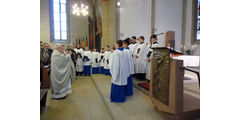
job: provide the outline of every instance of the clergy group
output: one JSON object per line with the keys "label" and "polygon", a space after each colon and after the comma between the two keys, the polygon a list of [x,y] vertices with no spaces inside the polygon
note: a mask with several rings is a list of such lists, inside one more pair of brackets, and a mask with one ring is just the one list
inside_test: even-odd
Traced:
{"label": "clergy group", "polygon": [[88,47],[82,48],[78,43],[74,49],[74,46],[69,46],[65,49],[64,45],[60,43],[56,43],[53,51],[47,43],[40,42],[40,65],[43,66],[50,65],[51,71],[50,70],[51,86],[51,95],[53,99],[63,99],[72,92],[71,86],[76,78],[76,76],[90,76],[93,74],[103,74],[111,77],[111,81],[110,102],[117,102],[121,103],[125,102],[127,96],[133,96],[133,77],[139,80],[150,80],[150,68],[153,49],[152,48],[161,46],[157,42],[157,36],[153,34],[150,38],[150,43],[145,43],[144,40],[145,40],[144,36],[137,37],[133,36],[124,40],[116,40],[115,45],[110,47],[108,44],[105,48],[101,48],[99,52],[95,47],[91,51]]}

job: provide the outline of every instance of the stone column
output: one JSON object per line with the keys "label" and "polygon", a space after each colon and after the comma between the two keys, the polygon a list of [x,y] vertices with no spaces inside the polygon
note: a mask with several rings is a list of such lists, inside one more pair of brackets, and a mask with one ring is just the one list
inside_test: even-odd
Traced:
{"label": "stone column", "polygon": [[102,31],[103,33],[102,38],[101,47],[105,47],[106,45],[110,45],[110,47],[112,47],[117,39],[117,9],[116,2],[118,1],[114,0],[103,0],[101,1],[102,15]]}

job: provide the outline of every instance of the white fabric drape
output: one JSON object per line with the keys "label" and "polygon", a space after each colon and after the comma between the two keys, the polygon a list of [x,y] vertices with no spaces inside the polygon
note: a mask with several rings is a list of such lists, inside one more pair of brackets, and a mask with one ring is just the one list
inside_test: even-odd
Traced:
{"label": "white fabric drape", "polygon": [[98,61],[99,53],[97,52],[92,52],[91,55],[90,60],[91,58],[92,63],[92,67],[99,67],[99,62],[96,62],[96,58]]}
{"label": "white fabric drape", "polygon": [[[146,73],[146,64],[147,56],[146,58],[147,52],[147,48],[145,43],[141,43],[143,44],[138,45],[135,50],[134,52],[134,56],[138,55],[137,56],[139,57],[134,59],[136,59],[136,63],[134,65],[135,73]],[[140,49],[139,51],[138,53],[138,49]]]}
{"label": "white fabric drape", "polygon": [[66,94],[70,94],[72,92],[71,87],[71,82],[73,78],[72,71],[72,61],[70,55],[65,55],[61,53],[56,50],[54,50],[52,54],[51,63],[51,76],[50,74],[51,80],[51,87],[52,97],[55,98],[60,98],[66,96]]}

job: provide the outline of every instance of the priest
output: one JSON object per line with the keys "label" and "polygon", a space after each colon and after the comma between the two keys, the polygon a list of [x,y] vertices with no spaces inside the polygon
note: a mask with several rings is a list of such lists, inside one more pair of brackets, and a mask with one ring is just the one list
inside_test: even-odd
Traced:
{"label": "priest", "polygon": [[150,80],[150,75],[151,65],[151,61],[153,50],[152,48],[160,47],[160,45],[157,41],[157,35],[153,34],[152,36],[151,34],[150,41],[151,39],[151,44],[149,49],[148,50],[147,57],[146,55],[147,59],[146,72],[146,78],[149,82]]}
{"label": "priest", "polygon": [[50,74],[51,80],[51,92],[52,98],[57,99],[64,98],[69,94],[72,92],[71,87],[71,82],[73,78],[72,73],[73,66],[72,65],[71,55],[70,54],[66,54],[64,53],[64,49],[62,45],[63,44],[57,43],[56,42],[53,53],[52,54],[51,71],[51,76]]}

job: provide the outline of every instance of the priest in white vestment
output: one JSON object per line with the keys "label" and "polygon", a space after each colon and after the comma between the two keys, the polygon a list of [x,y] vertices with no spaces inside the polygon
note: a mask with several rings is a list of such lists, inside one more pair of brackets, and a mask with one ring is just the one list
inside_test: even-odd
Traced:
{"label": "priest in white vestment", "polygon": [[153,34],[150,39],[151,39],[151,44],[148,50],[147,56],[147,60],[146,63],[147,61],[146,74],[146,79],[149,80],[150,80],[150,75],[151,65],[151,61],[153,53],[153,49],[152,48],[160,47],[160,45],[157,41],[157,35]]}
{"label": "priest in white vestment", "polygon": [[127,62],[123,51],[122,44],[123,44],[121,40],[118,40],[115,45],[116,50],[115,50],[111,56],[109,63],[110,72],[112,76],[111,83],[112,81],[111,87],[111,91],[110,98],[111,102],[117,102],[121,103],[125,102],[126,99],[125,90],[127,83],[127,79],[129,75],[129,71],[127,74],[126,69],[128,69],[125,63]]}
{"label": "priest in white vestment", "polygon": [[132,54],[128,46],[130,44],[129,40],[130,42],[130,38],[128,38],[124,40],[123,43],[123,48],[124,48],[123,52],[127,54],[128,58],[127,62],[126,63],[129,68],[127,68],[129,69],[125,71],[130,73],[128,78],[127,79],[127,85],[125,91],[126,96],[130,96],[133,95],[133,85],[132,76],[134,73],[134,66],[133,61]]}
{"label": "priest in white vestment", "polygon": [[92,53],[91,54],[91,58],[90,58],[92,62],[92,74],[98,74],[99,72],[99,61],[98,63],[99,52],[97,52],[96,48],[94,48]]}
{"label": "priest in white vestment", "polygon": [[110,47],[108,44],[106,47],[106,51],[104,53],[104,59],[103,57],[104,61],[103,59],[104,63],[104,69],[105,75],[110,75],[109,64],[109,55],[111,54]]}
{"label": "priest in white vestment", "polygon": [[101,48],[101,52],[99,54],[98,60],[100,64],[100,69],[99,73],[104,74],[105,74],[104,65],[104,58],[103,60],[104,56],[104,48]]}
{"label": "priest in white vestment", "polygon": [[65,54],[64,51],[62,44],[58,43],[55,44],[55,49],[52,54],[51,59],[52,60],[51,65],[51,75],[50,73],[51,81],[51,92],[52,98],[56,98],[56,99],[60,98],[64,98],[69,94],[72,92],[71,87],[71,82],[75,79],[72,73],[73,68],[73,63],[71,59],[71,55],[69,54]]}
{"label": "priest in white vestment", "polygon": [[138,80],[143,80],[145,79],[146,69],[146,64],[147,56],[146,58],[147,52],[147,47],[145,43],[144,42],[144,38],[145,37],[141,36],[139,38],[139,44],[135,50],[134,53],[134,55],[136,59],[136,63],[134,64],[135,76]]}

